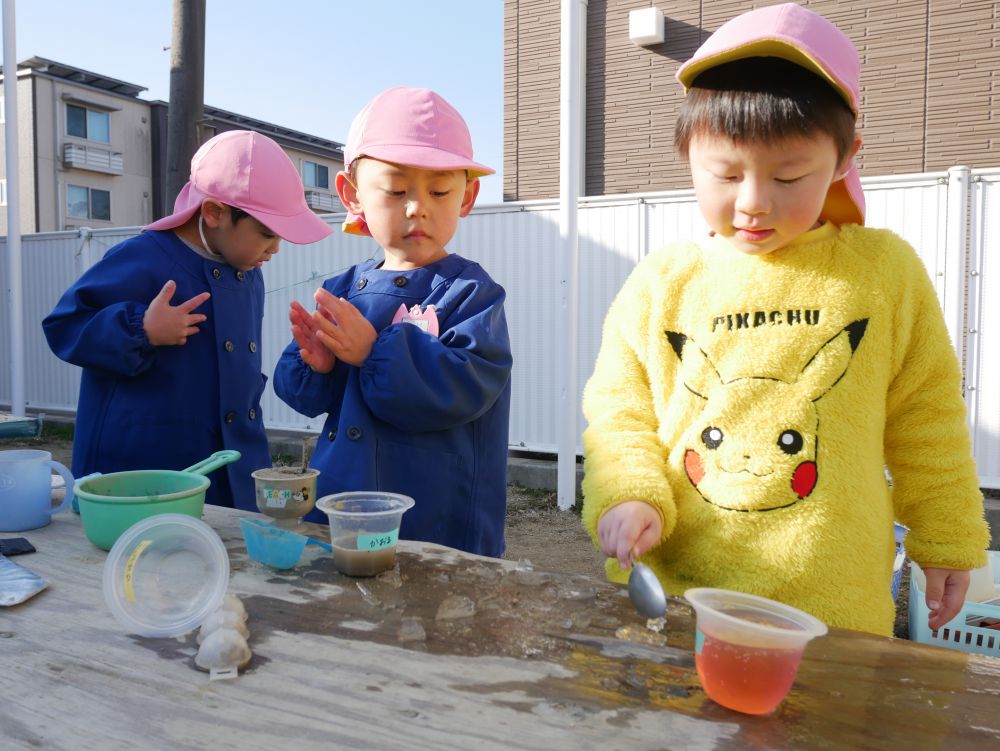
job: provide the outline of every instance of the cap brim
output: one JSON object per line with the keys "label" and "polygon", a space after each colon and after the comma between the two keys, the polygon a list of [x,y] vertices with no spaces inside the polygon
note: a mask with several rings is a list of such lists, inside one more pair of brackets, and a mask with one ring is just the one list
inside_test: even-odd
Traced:
{"label": "cap brim", "polygon": [[[332,233],[334,229],[317,215],[307,208],[292,216],[281,216],[254,209],[237,207],[251,215],[284,240],[297,244],[307,244],[319,241]],[[163,231],[177,228],[192,218],[205,200],[215,200],[228,205],[234,204],[202,193],[189,181],[182,190],[175,202],[175,209],[179,206],[184,207],[144,227],[141,229]]]}
{"label": "cap brim", "polygon": [[817,60],[790,41],[778,38],[765,38],[739,45],[702,57],[694,57],[682,66],[675,76],[687,91],[702,72],[726,63],[753,57],[774,57],[783,59],[798,65],[818,75],[828,82],[841,96],[853,112],[857,115],[857,104],[850,88],[837,78]]}
{"label": "cap brim", "polygon": [[368,157],[395,164],[423,169],[444,171],[457,170],[465,170],[471,179],[494,174],[495,170],[457,154],[432,147],[412,144],[377,144],[365,146],[364,150],[358,157]]}
{"label": "cap brim", "polygon": [[208,197],[202,193],[189,181],[185,184],[174,203],[175,212],[143,227],[143,230],[155,230],[162,231],[172,229],[185,224],[196,212]]}
{"label": "cap brim", "polygon": [[316,242],[330,235],[333,231],[333,227],[308,208],[292,216],[280,216],[253,209],[243,209],[273,232],[284,240],[297,244],[308,244]]}

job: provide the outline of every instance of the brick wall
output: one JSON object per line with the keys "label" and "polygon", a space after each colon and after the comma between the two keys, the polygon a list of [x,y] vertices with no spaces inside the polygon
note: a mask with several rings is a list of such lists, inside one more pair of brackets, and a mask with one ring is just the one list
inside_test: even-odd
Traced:
{"label": "brick wall", "polygon": [[[827,17],[852,37],[862,60],[862,115],[859,123],[864,142],[858,161],[863,176],[942,170],[959,163],[975,167],[1000,166],[1000,0],[800,0],[802,4]],[[586,194],[597,195],[689,187],[688,169],[672,150],[673,127],[682,93],[673,76],[706,36],[731,17],[752,8],[775,3],[732,0],[590,0],[587,7],[586,136]],[[559,0],[505,0],[504,196],[506,201],[555,197],[559,189]],[[628,40],[628,11],[652,5],[662,9],[666,18],[666,42],[652,47],[638,47]]]}

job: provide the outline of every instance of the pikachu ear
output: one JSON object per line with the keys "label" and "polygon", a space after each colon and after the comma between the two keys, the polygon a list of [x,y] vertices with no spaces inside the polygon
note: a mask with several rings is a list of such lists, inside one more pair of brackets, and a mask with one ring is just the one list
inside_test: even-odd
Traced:
{"label": "pikachu ear", "polygon": [[694,394],[707,400],[712,390],[722,384],[722,379],[716,368],[709,358],[696,344],[693,340],[681,333],[669,331],[664,331],[671,346],[681,363],[681,373],[685,387]]}
{"label": "pikachu ear", "polygon": [[869,319],[861,319],[850,324],[824,344],[820,348],[805,366],[797,381],[797,387],[809,401],[815,402],[820,398],[842,378],[848,367],[853,355],[865,333]]}

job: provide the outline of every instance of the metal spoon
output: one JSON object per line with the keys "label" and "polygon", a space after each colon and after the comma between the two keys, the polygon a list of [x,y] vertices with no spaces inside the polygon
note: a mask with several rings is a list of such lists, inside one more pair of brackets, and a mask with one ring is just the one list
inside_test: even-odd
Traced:
{"label": "metal spoon", "polygon": [[666,597],[661,584],[652,570],[642,563],[635,561],[633,554],[630,551],[629,558],[632,568],[628,582],[628,591],[631,602],[640,614],[650,619],[662,618],[665,614],[667,609]]}

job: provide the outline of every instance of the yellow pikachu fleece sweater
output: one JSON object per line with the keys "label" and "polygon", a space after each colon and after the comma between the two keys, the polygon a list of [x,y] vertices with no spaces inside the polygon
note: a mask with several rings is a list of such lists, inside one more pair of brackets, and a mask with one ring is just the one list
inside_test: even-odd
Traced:
{"label": "yellow pikachu fleece sweater", "polygon": [[[584,391],[585,434],[584,523],[595,540],[600,515],[625,500],[641,499],[657,508],[663,520],[663,541],[643,557],[672,594],[700,585],[759,594],[801,608],[833,626],[891,635],[894,613],[890,591],[894,517],[910,528],[906,541],[909,556],[923,566],[969,569],[984,565],[988,533],[967,427],[960,371],[932,284],[919,257],[905,241],[887,230],[825,224],[773,253],[757,256],[740,253],[722,238],[675,244],[644,259],[631,274],[607,314],[596,368]],[[616,560],[608,560],[608,577],[625,581]]]}

